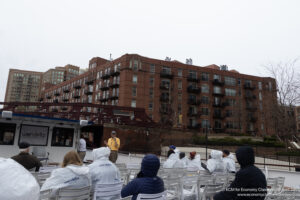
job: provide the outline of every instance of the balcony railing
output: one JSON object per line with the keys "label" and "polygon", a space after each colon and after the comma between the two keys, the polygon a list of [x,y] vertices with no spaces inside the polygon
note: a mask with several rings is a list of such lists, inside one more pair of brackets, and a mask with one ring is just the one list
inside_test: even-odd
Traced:
{"label": "balcony railing", "polygon": [[200,100],[192,99],[188,99],[188,102],[186,102],[190,105],[200,105],[201,103],[201,101]]}
{"label": "balcony railing", "polygon": [[120,74],[120,69],[115,70],[117,71],[112,71],[110,75],[113,77],[114,76],[119,76]]}
{"label": "balcony railing", "polygon": [[63,97],[63,101],[66,102],[70,101],[69,100],[69,98],[67,97]]}
{"label": "balcony railing", "polygon": [[159,110],[160,113],[163,114],[172,114],[172,109],[170,108],[165,108],[161,107]]}
{"label": "balcony railing", "polygon": [[160,87],[161,90],[171,90],[172,88],[171,89],[170,85],[165,84],[161,84]]}
{"label": "balcony railing", "polygon": [[76,89],[80,89],[82,87],[81,84],[77,83],[74,85],[75,90]]}
{"label": "balcony railing", "polygon": [[257,109],[257,107],[255,106],[246,106],[246,109],[250,111],[256,111]]}
{"label": "balcony railing", "polygon": [[65,111],[69,109],[68,108],[67,106],[63,106],[62,105],[61,110]]}
{"label": "balcony railing", "polygon": [[70,92],[70,88],[68,87],[69,88],[64,88],[63,91],[65,93],[69,93]]}
{"label": "balcony railing", "polygon": [[223,97],[224,95],[224,93],[220,92],[215,92],[214,90],[213,94],[214,96],[218,96]]}
{"label": "balcony railing", "polygon": [[54,99],[53,102],[54,103],[59,103],[58,99]]}
{"label": "balcony railing", "polygon": [[224,81],[222,81],[218,79],[215,79],[211,82],[215,85],[223,86],[224,85]]}
{"label": "balcony railing", "polygon": [[165,71],[161,71],[160,76],[162,78],[173,79],[173,75],[172,72]]}
{"label": "balcony railing", "polygon": [[221,108],[225,106],[224,103],[219,102],[221,103],[219,103],[213,102],[212,106],[213,104],[213,107],[217,107]]}
{"label": "balcony railing", "polygon": [[112,88],[116,88],[120,86],[120,84],[118,83],[114,83],[110,84],[111,89]]}
{"label": "balcony railing", "polygon": [[170,97],[166,96],[160,96],[160,101],[163,102],[170,102],[171,98],[170,100]]}
{"label": "balcony railing", "polygon": [[199,94],[201,91],[201,89],[197,87],[191,86],[190,85],[187,89],[188,92],[190,93]]}
{"label": "balcony railing", "polygon": [[256,122],[257,121],[257,117],[252,116],[248,116],[247,119],[251,122]]}
{"label": "balcony railing", "polygon": [[87,95],[92,95],[93,93],[93,89],[89,88],[87,89],[83,92]]}
{"label": "balcony railing", "polygon": [[105,102],[109,100],[109,96],[108,98],[100,98],[100,102]]}
{"label": "balcony railing", "polygon": [[109,90],[109,86],[105,85],[104,84],[101,88],[102,91]]}
{"label": "balcony railing", "polygon": [[56,91],[54,93],[55,96],[60,96],[60,92]]}
{"label": "balcony railing", "polygon": [[245,98],[248,99],[256,99],[256,95],[250,94],[245,94]]}
{"label": "balcony railing", "polygon": [[215,133],[224,133],[225,131],[225,129],[221,127],[214,127],[213,130]]}
{"label": "balcony railing", "polygon": [[201,115],[201,113],[199,112],[188,112],[187,115],[189,117],[195,117],[199,118]]}
{"label": "balcony railing", "polygon": [[112,96],[111,95],[110,100],[117,100],[119,97],[116,95]]}
{"label": "balcony railing", "polygon": [[109,79],[110,78],[110,74],[105,74],[100,78],[105,79]]}
{"label": "balcony railing", "polygon": [[90,85],[94,83],[95,79],[95,77],[89,77],[85,80],[85,84]]}
{"label": "balcony railing", "polygon": [[223,119],[226,117],[220,113],[214,113],[213,116],[214,119]]}
{"label": "balcony railing", "polygon": [[244,84],[244,89],[247,89],[252,90],[256,89],[256,86],[249,84]]}
{"label": "balcony railing", "polygon": [[77,99],[80,98],[80,94],[81,93],[77,92],[73,94],[75,95],[72,97]]}
{"label": "balcony railing", "polygon": [[189,82],[194,82],[198,83],[199,81],[200,80],[196,78],[198,77],[190,76],[188,76],[187,79]]}
{"label": "balcony railing", "polygon": [[46,97],[47,99],[51,99],[51,95],[47,95]]}

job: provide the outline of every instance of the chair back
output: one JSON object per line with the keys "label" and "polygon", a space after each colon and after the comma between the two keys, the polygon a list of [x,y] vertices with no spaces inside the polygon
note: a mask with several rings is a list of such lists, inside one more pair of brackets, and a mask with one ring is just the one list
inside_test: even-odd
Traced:
{"label": "chair back", "polygon": [[215,195],[217,193],[223,190],[224,184],[221,183],[219,184],[206,185],[203,192],[203,196],[207,197],[211,197]]}
{"label": "chair back", "polygon": [[215,183],[214,182],[214,176],[212,175],[200,175],[198,181],[198,183],[199,187],[207,185]]}
{"label": "chair back", "polygon": [[284,186],[285,178],[286,177],[277,177],[276,192],[279,193],[281,192]]}
{"label": "chair back", "polygon": [[60,188],[58,191],[57,195],[56,200],[90,200],[90,186],[85,186],[87,187],[75,188]]}
{"label": "chair back", "polygon": [[126,169],[126,164],[124,163],[115,163],[116,167],[120,170],[122,169]]}
{"label": "chair back", "polygon": [[164,192],[155,194],[140,194],[137,196],[137,200],[166,200],[167,198],[167,193],[165,190]]}
{"label": "chair back", "polygon": [[38,200],[49,200],[51,195],[52,190],[50,189],[48,190],[40,191],[40,199]]}
{"label": "chair back", "polygon": [[124,185],[128,185],[127,184],[129,181],[130,172],[126,169],[120,169],[119,172],[120,170],[120,175],[121,181],[122,181]]}
{"label": "chair back", "polygon": [[34,172],[36,173],[32,173],[32,174],[36,179],[40,186],[42,186],[46,180],[46,179],[50,177],[51,173],[49,172],[44,173],[38,172]]}
{"label": "chair back", "polygon": [[182,192],[182,187],[181,180],[180,182],[181,177],[168,177],[165,179],[163,179],[165,186],[166,191],[167,189],[167,199],[179,200],[181,198]]}
{"label": "chair back", "polygon": [[112,199],[114,200],[121,199],[121,191],[123,186],[123,182],[117,182],[119,183],[109,184],[96,184],[95,187],[94,191],[93,200],[102,199]]}
{"label": "chair back", "polygon": [[182,198],[180,199],[199,199],[198,182],[198,176],[185,176],[181,178],[182,192]]}

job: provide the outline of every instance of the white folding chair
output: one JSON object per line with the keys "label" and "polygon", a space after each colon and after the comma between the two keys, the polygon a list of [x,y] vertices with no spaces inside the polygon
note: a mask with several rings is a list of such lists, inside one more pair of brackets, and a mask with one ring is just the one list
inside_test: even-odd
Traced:
{"label": "white folding chair", "polygon": [[285,177],[277,177],[277,181],[275,191],[275,193],[280,193],[284,187]]}
{"label": "white folding chair", "polygon": [[124,163],[115,163],[116,167],[121,170],[122,169],[126,169],[126,164]]}
{"label": "white folding chair", "polygon": [[52,190],[50,189],[48,190],[40,191],[40,198],[38,199],[43,200],[49,200],[50,198],[50,197]]}
{"label": "white folding chair", "polygon": [[60,188],[56,196],[56,200],[90,200],[90,186],[85,186],[87,187],[75,188]]}
{"label": "white folding chair", "polygon": [[275,192],[277,184],[277,178],[268,178],[267,181],[267,188],[268,194],[271,194]]}
{"label": "white folding chair", "polygon": [[214,177],[215,175],[214,179],[214,183],[217,184],[222,183],[224,186],[224,190],[228,185],[228,175],[226,174],[215,174]]}
{"label": "white folding chair", "polygon": [[46,179],[50,177],[51,173],[49,172],[44,173],[38,172],[34,172],[36,173],[32,173],[32,174],[36,179],[40,186],[42,186],[46,180]]}
{"label": "white folding chair", "polygon": [[213,196],[217,193],[223,190],[223,186],[224,187],[222,183],[218,184],[208,185],[206,185],[203,192],[201,196],[203,197],[200,199],[213,199]]}
{"label": "white folding chair", "polygon": [[182,192],[182,187],[180,179],[180,177],[168,177],[165,179],[163,179],[165,186],[166,191],[167,189],[167,199],[170,200],[180,200]]}
{"label": "white folding chair", "polygon": [[140,194],[137,196],[137,200],[166,200],[167,198],[167,191],[163,191],[165,192],[154,194]]}
{"label": "white folding chair", "polygon": [[129,182],[129,178],[130,172],[126,169],[120,169],[119,172],[120,170],[120,175],[121,181],[122,181],[124,185],[128,185],[126,184]]}
{"label": "white folding chair", "polygon": [[182,200],[187,199],[199,199],[198,181],[198,176],[186,176],[181,178],[182,191],[181,196],[182,194],[181,198]]}
{"label": "white folding chair", "polygon": [[123,182],[117,182],[119,183],[109,184],[96,184],[94,189],[93,200],[97,200],[106,199],[116,200],[121,199],[121,191],[123,186]]}

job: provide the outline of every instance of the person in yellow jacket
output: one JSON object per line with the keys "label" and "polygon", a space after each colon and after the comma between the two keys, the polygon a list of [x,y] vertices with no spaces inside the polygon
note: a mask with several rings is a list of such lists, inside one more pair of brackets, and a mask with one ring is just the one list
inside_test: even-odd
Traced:
{"label": "person in yellow jacket", "polygon": [[112,131],[111,134],[111,138],[108,139],[108,141],[104,141],[105,144],[110,148],[111,152],[109,158],[110,161],[114,163],[116,163],[116,161],[118,157],[118,151],[120,147],[120,139],[116,137],[116,131]]}

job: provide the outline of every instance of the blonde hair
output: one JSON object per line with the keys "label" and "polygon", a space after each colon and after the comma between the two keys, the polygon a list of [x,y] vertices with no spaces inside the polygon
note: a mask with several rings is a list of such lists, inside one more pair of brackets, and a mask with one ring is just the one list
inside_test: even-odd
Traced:
{"label": "blonde hair", "polygon": [[65,167],[70,164],[77,165],[81,166],[83,164],[77,152],[73,150],[73,151],[68,152],[64,157],[62,165],[62,167]]}

